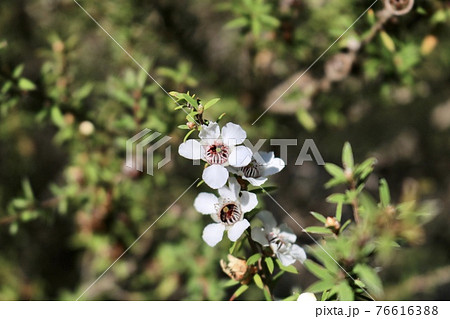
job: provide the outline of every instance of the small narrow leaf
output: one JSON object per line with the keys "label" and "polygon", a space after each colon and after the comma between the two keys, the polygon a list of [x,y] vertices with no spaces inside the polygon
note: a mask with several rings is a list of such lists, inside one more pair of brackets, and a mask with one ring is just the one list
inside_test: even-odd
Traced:
{"label": "small narrow leaf", "polygon": [[351,146],[349,142],[346,142],[344,145],[342,153],[342,162],[345,168],[353,169],[354,165],[354,161],[353,154]]}
{"label": "small narrow leaf", "polygon": [[335,216],[337,221],[341,222],[342,214],[343,203],[341,202],[337,204],[336,212],[336,216]]}
{"label": "small narrow leaf", "polygon": [[255,274],[253,277],[253,279],[257,287],[261,289],[264,289],[264,285],[262,280],[259,274]]}
{"label": "small narrow leaf", "polygon": [[306,291],[309,292],[316,293],[331,289],[333,286],[334,288],[335,282],[330,280],[328,281],[320,281],[316,282],[307,288]]}
{"label": "small narrow leaf", "polygon": [[326,223],[326,217],[316,212],[312,212],[311,210],[310,214],[314,216],[312,217],[314,217],[319,221],[323,223]]}
{"label": "small narrow leaf", "polygon": [[21,90],[28,91],[34,90],[36,89],[36,85],[32,82],[29,80],[25,78],[20,78],[18,84],[18,85]]}
{"label": "small narrow leaf", "polygon": [[217,98],[213,99],[207,102],[204,106],[204,110],[206,110],[213,106],[215,104],[220,100],[220,98]]}
{"label": "small narrow leaf", "polygon": [[346,281],[342,281],[338,286],[337,288],[337,292],[339,297],[339,300],[344,301],[353,301],[354,299],[354,294],[351,288]]}
{"label": "small narrow leaf", "polygon": [[272,258],[270,257],[266,257],[265,260],[265,262],[267,266],[270,273],[271,274],[273,273],[274,269],[274,263]]}
{"label": "small narrow leaf", "polygon": [[310,272],[318,278],[321,279],[325,280],[329,280],[333,278],[333,276],[329,273],[327,269],[312,261],[308,259],[309,260],[305,260],[304,265]]}
{"label": "small narrow leaf", "polygon": [[257,253],[251,256],[247,259],[247,264],[250,265],[254,264],[255,263],[261,258],[261,254],[259,253]]}
{"label": "small narrow leaf", "polygon": [[381,39],[385,47],[391,52],[395,52],[396,49],[395,44],[391,37],[384,31],[381,31],[380,34]]}
{"label": "small narrow leaf", "polygon": [[384,207],[388,206],[390,203],[390,193],[388,185],[386,180],[384,179],[382,179],[380,180],[379,193],[381,203]]}
{"label": "small narrow leaf", "polygon": [[333,234],[333,232],[329,229],[325,227],[317,226],[312,226],[305,228],[304,231],[309,233],[320,234]]}
{"label": "small narrow leaf", "polygon": [[245,292],[249,287],[248,285],[243,285],[241,286],[237,289],[233,295],[230,300],[233,300],[237,298]]}

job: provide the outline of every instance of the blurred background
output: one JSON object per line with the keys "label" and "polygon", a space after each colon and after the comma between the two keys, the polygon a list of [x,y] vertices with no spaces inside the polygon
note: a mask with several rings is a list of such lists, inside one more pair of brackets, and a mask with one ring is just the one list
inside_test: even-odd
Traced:
{"label": "blurred background", "polygon": [[[134,0],[78,1],[167,91],[190,91],[203,99],[222,98],[212,111],[211,119],[225,111],[225,120],[243,125],[250,139],[267,138],[313,139],[326,162],[339,163],[344,141],[350,141],[358,163],[373,155],[378,161],[373,177],[366,183],[369,191],[377,192],[379,176],[388,179],[394,202],[402,200],[433,201],[439,212],[412,244],[398,251],[379,269],[384,285],[384,300],[450,300],[450,143],[450,39],[448,35],[450,12],[449,1],[419,0],[406,15],[387,15],[382,0],[378,1],[255,125],[251,125],[374,1],[330,0],[246,0],[214,1]],[[202,173],[175,152],[185,133],[176,127],[185,122],[182,112],[174,112],[175,103],[71,0],[2,0],[0,4],[0,300],[74,300],[83,292]],[[201,239],[202,228],[210,221],[193,210],[192,202],[199,190],[191,188],[82,298],[92,300],[228,300],[231,291],[222,286],[227,279],[218,262],[227,255],[228,241],[210,249]],[[329,177],[324,168],[308,161],[301,166],[293,165],[302,146],[290,146],[291,163],[271,181],[280,188],[273,195],[304,227],[315,224],[308,211],[334,214],[334,206],[324,200],[332,192],[323,186]],[[146,127],[171,136],[172,162],[150,176],[125,167],[125,141]],[[300,275],[287,275],[274,293],[281,298],[305,288],[316,279],[298,264]],[[311,245],[311,240],[268,198],[262,205],[273,212],[279,222],[286,222],[296,231],[300,245]],[[258,290],[249,290],[242,299],[257,300],[263,298]],[[266,143],[264,149],[280,152]]]}

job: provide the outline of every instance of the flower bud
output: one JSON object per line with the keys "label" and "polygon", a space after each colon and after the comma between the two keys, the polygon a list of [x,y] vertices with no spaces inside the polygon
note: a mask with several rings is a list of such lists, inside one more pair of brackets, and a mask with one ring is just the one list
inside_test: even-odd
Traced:
{"label": "flower bud", "polygon": [[337,233],[340,228],[340,224],[338,220],[334,217],[327,217],[325,225],[325,227],[329,228],[335,233]]}
{"label": "flower bud", "polygon": [[192,130],[193,129],[196,127],[196,123],[192,122],[188,122],[185,124],[189,127],[188,128]]}
{"label": "flower bud", "polygon": [[88,121],[84,121],[80,123],[79,128],[79,132],[83,135],[88,136],[92,134],[95,130],[95,128],[92,122]]}

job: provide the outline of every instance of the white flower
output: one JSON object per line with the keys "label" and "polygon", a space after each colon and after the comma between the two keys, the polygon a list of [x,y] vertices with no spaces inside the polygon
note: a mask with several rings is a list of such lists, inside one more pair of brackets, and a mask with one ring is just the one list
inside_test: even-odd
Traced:
{"label": "white flower", "polygon": [[241,167],[247,166],[251,160],[251,151],[247,146],[240,145],[246,138],[246,133],[239,125],[232,123],[228,123],[223,127],[221,131],[217,123],[211,122],[208,126],[203,125],[199,134],[200,142],[196,140],[189,140],[183,143],[179,147],[179,154],[184,157],[190,159],[197,160],[202,159],[210,165],[204,169],[202,177],[206,184],[212,188],[217,189],[224,186],[229,176],[229,173],[225,166]]}
{"label": "white flower", "polygon": [[244,214],[254,209],[258,203],[256,194],[245,191],[242,191],[240,195],[240,186],[234,177],[229,179],[229,187],[224,186],[218,190],[220,197],[216,197],[214,194],[202,192],[196,198],[194,202],[194,207],[201,213],[207,215],[211,215],[212,219],[217,223],[208,224],[204,229],[202,237],[207,244],[212,247],[222,240],[224,231],[227,230],[228,236],[231,241],[236,241],[251,224],[244,218]]}
{"label": "white flower", "polygon": [[314,294],[312,293],[307,292],[305,293],[300,294],[297,300],[298,301],[306,302],[310,302],[317,301],[317,300]]}
{"label": "white flower", "polygon": [[253,158],[250,163],[246,166],[238,168],[230,168],[229,170],[234,173],[237,174],[254,186],[259,186],[263,184],[267,181],[267,176],[275,174],[281,171],[285,166],[284,161],[280,158],[276,158],[273,152],[258,152],[253,154]]}
{"label": "white flower", "polygon": [[291,229],[284,224],[277,227],[277,224],[272,214],[267,211],[261,211],[257,216],[264,224],[264,228],[253,228],[251,232],[252,239],[264,246],[269,246],[284,266],[288,266],[292,264],[297,260],[303,263],[306,259],[306,253],[301,247],[295,244],[296,236]]}

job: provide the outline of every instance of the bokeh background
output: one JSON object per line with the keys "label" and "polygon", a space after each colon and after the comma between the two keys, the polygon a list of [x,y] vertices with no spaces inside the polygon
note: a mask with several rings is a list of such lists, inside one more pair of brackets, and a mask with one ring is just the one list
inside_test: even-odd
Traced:
{"label": "bokeh background", "polygon": [[[405,199],[434,202],[439,212],[427,226],[417,242],[398,251],[379,271],[384,284],[384,300],[450,300],[450,214],[450,81],[449,1],[418,0],[410,13],[382,21],[383,4],[380,0],[255,125],[250,125],[365,10],[373,1],[283,0],[204,1],[134,0],[78,1],[167,91],[189,91],[204,99],[221,97],[210,118],[226,113],[225,119],[243,125],[251,139],[268,138],[314,139],[325,161],[339,164],[342,145],[349,140],[358,162],[372,155],[378,159],[375,173],[366,186],[375,193],[379,176],[388,180],[394,201]],[[174,111],[174,102],[71,0],[1,0],[0,9],[0,300],[74,300],[202,173],[175,152],[184,135],[176,126],[185,122],[183,114]],[[230,298],[230,291],[222,286],[227,279],[218,262],[227,255],[227,241],[212,249],[200,240],[203,227],[210,221],[194,211],[192,203],[199,190],[190,189],[82,298],[92,300],[220,300]],[[323,186],[329,177],[324,168],[308,161],[303,166],[293,166],[301,146],[289,147],[290,164],[271,181],[280,188],[272,195],[305,227],[316,223],[307,213],[312,210],[331,215],[335,208],[324,200],[332,192]],[[173,162],[150,176],[125,168],[125,141],[146,127],[171,136]],[[316,279],[298,264],[300,275],[288,275],[274,292],[281,298],[305,288]],[[299,245],[308,245],[312,242],[268,199],[262,204],[296,231]],[[242,299],[262,299],[259,291],[249,290]],[[266,143],[264,149],[280,152]]]}

